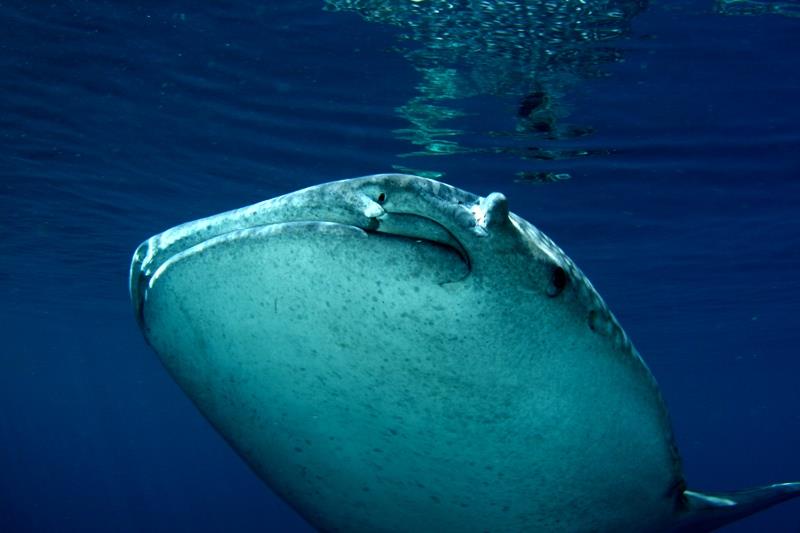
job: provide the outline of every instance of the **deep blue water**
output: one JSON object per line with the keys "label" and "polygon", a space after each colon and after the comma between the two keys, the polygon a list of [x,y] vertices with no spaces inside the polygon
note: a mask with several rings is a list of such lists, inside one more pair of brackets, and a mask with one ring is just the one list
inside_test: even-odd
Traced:
{"label": "deep blue water", "polygon": [[[800,480],[800,111],[800,7],[791,3],[716,3],[711,0],[592,3],[619,16],[575,19],[575,12],[525,22],[518,13],[479,21],[424,12],[438,2],[330,2],[306,0],[290,2],[138,2],[0,2],[0,334],[0,531],[306,531],[310,528],[256,478],[180,392],[140,336],[127,297],[129,255],[140,241],[172,225],[321,182],[405,168],[422,171],[475,193],[505,192],[513,209],[552,236],[593,280],[654,372],[669,405],[689,485],[700,490],[727,490],[778,481]],[[800,500],[739,523],[725,531],[800,531]],[[523,20],[515,33],[498,31]]]}

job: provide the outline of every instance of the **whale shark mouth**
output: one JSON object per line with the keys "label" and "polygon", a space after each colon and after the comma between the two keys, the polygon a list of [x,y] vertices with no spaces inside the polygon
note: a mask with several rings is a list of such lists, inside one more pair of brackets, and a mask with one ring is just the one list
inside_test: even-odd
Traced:
{"label": "whale shark mouth", "polygon": [[418,215],[401,213],[385,213],[380,216],[372,218],[363,226],[323,220],[294,220],[239,227],[220,227],[221,231],[209,231],[211,225],[204,219],[174,227],[143,242],[134,252],[129,273],[129,290],[137,321],[143,326],[143,309],[147,294],[160,274],[183,257],[200,253],[207,247],[222,239],[246,238],[248,234],[271,228],[298,224],[313,225],[333,225],[352,228],[377,237],[411,240],[419,244],[438,248],[459,258],[463,264],[466,274],[447,281],[460,281],[468,275],[471,269],[470,259],[465,247],[451,232],[435,220]]}
{"label": "whale shark mouth", "polygon": [[430,218],[413,214],[388,212],[376,218],[378,225],[373,229],[368,227],[365,231],[400,237],[409,238],[417,241],[440,245],[451,249],[458,254],[465,263],[468,269],[470,268],[470,259],[467,249],[459,239],[443,225]]}

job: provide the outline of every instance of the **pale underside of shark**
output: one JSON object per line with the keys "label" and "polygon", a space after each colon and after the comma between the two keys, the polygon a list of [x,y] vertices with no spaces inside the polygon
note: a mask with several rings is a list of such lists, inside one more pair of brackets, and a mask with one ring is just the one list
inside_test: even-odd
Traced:
{"label": "pale underside of shark", "polygon": [[327,531],[526,531],[549,532],[616,531],[708,531],[800,494],[800,483],[783,483],[741,492],[706,494],[686,490],[668,416],[653,376],[586,277],[552,241],[528,222],[509,212],[505,197],[495,192],[484,198],[427,178],[389,174],[328,183],[173,228],[144,242],[135,253],[131,269],[131,297],[144,334],[178,384],[255,472],[314,526]]}

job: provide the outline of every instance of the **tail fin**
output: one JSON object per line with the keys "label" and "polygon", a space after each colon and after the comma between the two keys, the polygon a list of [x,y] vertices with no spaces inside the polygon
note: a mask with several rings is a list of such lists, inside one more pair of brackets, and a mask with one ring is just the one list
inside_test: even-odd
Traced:
{"label": "tail fin", "polygon": [[711,493],[701,493],[687,490],[683,492],[684,502],[682,515],[675,532],[693,533],[708,532],[787,500],[800,496],[800,482],[775,484],[743,491]]}

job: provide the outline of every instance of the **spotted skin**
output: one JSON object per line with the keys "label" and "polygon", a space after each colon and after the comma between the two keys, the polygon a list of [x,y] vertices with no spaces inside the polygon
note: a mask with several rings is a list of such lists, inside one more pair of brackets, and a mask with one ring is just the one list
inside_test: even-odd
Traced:
{"label": "spotted skin", "polygon": [[686,491],[665,405],[652,375],[591,283],[559,247],[527,221],[509,212],[506,198],[497,192],[481,197],[433,180],[408,175],[386,174],[324,184],[173,228],[144,242],[133,255],[130,292],[145,337],[187,395],[260,477],[316,527],[328,531],[547,531],[551,532],[708,530],[800,492],[792,483],[722,498]]}

